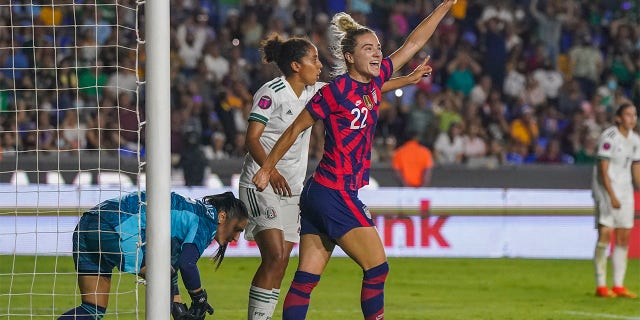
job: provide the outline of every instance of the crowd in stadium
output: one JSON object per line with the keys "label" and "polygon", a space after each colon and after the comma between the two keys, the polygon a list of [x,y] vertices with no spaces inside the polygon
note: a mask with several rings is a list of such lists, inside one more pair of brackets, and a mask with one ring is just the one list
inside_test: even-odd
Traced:
{"label": "crowd in stadium", "polygon": [[[389,161],[397,147],[417,132],[422,143],[431,149],[437,165],[460,164],[484,168],[506,164],[546,163],[593,164],[597,135],[612,123],[614,108],[626,99],[640,104],[640,7],[635,1],[521,0],[459,0],[420,55],[397,74],[407,74],[429,54],[434,72],[419,84],[386,94],[378,122],[373,161]],[[4,153],[17,150],[136,149],[138,117],[144,118],[144,90],[137,91],[137,76],[144,79],[144,53],[134,29],[137,17],[135,0],[119,1],[120,5],[87,6],[84,1],[56,1],[56,7],[35,5],[36,1],[12,0],[14,7],[0,7],[0,26],[0,39],[0,145]],[[332,14],[343,10],[378,33],[385,56],[393,52],[418,22],[431,12],[440,1],[424,0],[387,1],[383,0],[320,1],[298,0],[175,0],[171,2],[171,152],[182,156],[200,149],[207,160],[245,156],[244,135],[255,89],[279,74],[275,66],[262,63],[259,42],[272,32],[287,36],[306,36],[317,46],[324,66],[322,81],[328,81],[332,63],[325,33]],[[322,154],[322,128],[315,124],[309,156],[315,158]],[[131,28],[113,26],[117,23]]]}

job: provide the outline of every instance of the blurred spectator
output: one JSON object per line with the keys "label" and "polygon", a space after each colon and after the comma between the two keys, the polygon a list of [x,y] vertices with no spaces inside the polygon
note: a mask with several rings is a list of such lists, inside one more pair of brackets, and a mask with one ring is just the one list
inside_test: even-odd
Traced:
{"label": "blurred spectator", "polygon": [[96,100],[102,97],[102,92],[104,87],[108,81],[108,76],[104,73],[102,69],[102,65],[98,64],[94,64],[87,67],[81,68],[78,72],[78,86],[80,89],[80,93],[92,100]]}
{"label": "blurred spectator", "polygon": [[210,80],[214,83],[219,83],[225,78],[229,71],[229,62],[226,58],[221,55],[220,46],[216,42],[212,42],[207,45],[206,53],[204,56],[204,62],[206,66],[208,73],[209,80]]}
{"label": "blurred spectator", "polygon": [[87,125],[88,129],[86,134],[87,142],[87,149],[96,150],[109,151],[113,152],[117,150],[119,141],[117,123],[113,116],[113,101],[106,97],[101,103],[97,113],[87,121]]}
{"label": "blurred spectator", "polygon": [[573,16],[573,10],[574,6],[573,1],[567,1],[566,4],[567,11],[565,15],[559,9],[558,7],[562,2],[546,1],[544,4],[544,11],[538,11],[539,0],[532,0],[530,3],[530,12],[537,22],[537,39],[543,43],[546,50],[546,54],[545,58],[548,59],[552,66],[556,67],[557,58],[560,52],[560,40],[563,23]]}
{"label": "blurred spectator", "polygon": [[204,149],[203,149],[206,159],[210,161],[213,160],[218,160],[227,159],[231,156],[224,150],[224,148],[226,141],[226,136],[221,132],[214,132],[211,136],[211,144],[204,146]]}
{"label": "blurred spectator", "polygon": [[539,131],[538,124],[536,120],[533,108],[525,104],[521,109],[517,118],[512,121],[510,127],[510,135],[513,140],[518,142],[530,149],[534,147],[536,139],[539,137]]}
{"label": "blurred spectator", "polygon": [[73,150],[84,149],[87,144],[86,133],[87,129],[84,121],[79,118],[79,115],[76,109],[67,109],[64,114],[64,118],[60,126],[60,138],[58,146],[61,150]]}
{"label": "blurred spectator", "polygon": [[194,118],[189,118],[183,127],[183,149],[180,155],[180,158],[178,166],[183,170],[185,185],[188,186],[196,186],[203,185],[205,173],[205,170],[208,166],[206,156],[202,149],[201,143],[202,129],[199,122]]}
{"label": "blurred spectator", "polygon": [[547,99],[553,101],[557,101],[558,93],[564,82],[563,76],[558,70],[553,67],[551,60],[545,59],[541,67],[533,71],[533,77],[540,85],[544,91]]}
{"label": "blurred spectator", "polygon": [[569,53],[573,77],[578,81],[582,93],[588,98],[594,93],[604,67],[602,53],[594,46],[592,38],[589,34],[582,34],[578,36],[577,43],[571,49]]}
{"label": "blurred spectator", "polygon": [[412,187],[429,187],[432,175],[433,161],[433,157],[430,149],[419,143],[419,136],[417,132],[413,131],[408,131],[410,139],[394,151],[392,161],[392,166],[398,178],[403,186]]}
{"label": "blurred spectator", "polygon": [[462,101],[458,95],[452,90],[447,90],[437,95],[433,99],[433,108],[438,115],[440,132],[447,132],[453,122],[462,122],[461,107],[462,109]]}
{"label": "blurred spectator", "polygon": [[475,85],[471,91],[469,99],[469,103],[481,105],[481,104],[485,103],[490,92],[492,87],[492,80],[489,75],[483,74],[480,78],[479,82]]}
{"label": "blurred spectator", "polygon": [[563,153],[561,149],[561,143],[559,139],[554,137],[547,141],[542,154],[538,156],[536,160],[540,163],[551,164],[571,164],[574,162],[573,158],[569,155]]}
{"label": "blurred spectator", "polygon": [[506,69],[505,60],[506,62],[508,57],[507,44],[507,36],[504,25],[510,24],[512,22],[506,20],[502,20],[499,15],[479,22],[478,27],[482,41],[484,59],[482,64],[485,73],[489,74],[494,84],[499,87],[502,87],[505,77]]}
{"label": "blurred spectator", "polygon": [[596,161],[597,147],[597,136],[589,132],[585,131],[582,137],[580,146],[577,151],[575,157],[575,164],[582,165],[594,165]]}
{"label": "blurred spectator", "polygon": [[441,165],[456,164],[461,164],[464,156],[464,144],[462,136],[462,130],[463,132],[462,124],[458,122],[452,122],[446,132],[441,132],[437,138],[434,145],[435,157],[437,163]]}
{"label": "blurred spectator", "polygon": [[418,137],[420,143],[428,146],[432,146],[439,131],[438,128],[438,120],[436,115],[432,108],[432,104],[427,93],[418,89],[415,94],[413,103],[410,107],[407,118],[406,130],[409,132],[415,132]]}
{"label": "blurred spectator", "polygon": [[463,145],[463,149],[464,161],[472,166],[476,166],[476,163],[480,161],[486,156],[487,152],[487,146],[480,123],[478,122],[472,122],[467,125],[465,132],[462,137]]}
{"label": "blurred spectator", "polygon": [[502,101],[500,91],[496,89],[493,89],[490,94],[487,102],[480,109],[480,115],[483,126],[486,130],[490,139],[503,143],[507,140],[510,130],[509,124],[507,120],[508,108],[506,104]]}
{"label": "blurred spectator", "polygon": [[508,70],[502,89],[505,95],[512,100],[516,100],[521,96],[524,91],[526,87],[526,79],[525,62],[519,61],[513,66]]}
{"label": "blurred spectator", "polygon": [[521,97],[523,103],[532,106],[534,109],[546,103],[546,95],[544,90],[538,81],[534,77],[531,73],[527,75],[525,90]]}
{"label": "blurred spectator", "polygon": [[457,52],[456,56],[447,66],[447,71],[448,75],[447,80],[447,88],[451,89],[454,91],[462,92],[464,96],[468,96],[475,84],[474,76],[479,74],[482,70],[482,67],[466,52]]}

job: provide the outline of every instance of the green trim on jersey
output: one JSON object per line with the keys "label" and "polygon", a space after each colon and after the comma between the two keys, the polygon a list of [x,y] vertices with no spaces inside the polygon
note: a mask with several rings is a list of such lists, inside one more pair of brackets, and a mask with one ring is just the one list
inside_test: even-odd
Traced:
{"label": "green trim on jersey", "polygon": [[267,86],[272,89],[273,89],[277,86],[279,86],[283,84],[283,82],[282,78],[278,78],[274,80],[272,80],[274,81]]}
{"label": "green trim on jersey", "polygon": [[248,121],[254,121],[259,122],[265,125],[266,125],[269,119],[262,115],[255,113],[251,113],[248,119]]}
{"label": "green trim on jersey", "polygon": [[280,91],[286,87],[284,83],[282,82],[281,81],[280,85],[277,86],[272,88],[274,91],[276,93]]}

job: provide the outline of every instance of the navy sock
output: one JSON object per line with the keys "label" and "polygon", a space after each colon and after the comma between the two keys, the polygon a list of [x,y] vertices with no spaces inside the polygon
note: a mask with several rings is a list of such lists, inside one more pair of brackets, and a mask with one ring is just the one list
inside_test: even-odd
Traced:
{"label": "navy sock", "polygon": [[364,317],[365,320],[375,320],[384,319],[384,286],[389,270],[388,262],[384,262],[384,263],[365,271],[362,283],[361,296],[361,306]]}
{"label": "navy sock", "polygon": [[283,320],[298,320],[305,319],[309,305],[311,292],[318,283],[320,279],[320,275],[317,275],[301,271],[296,271],[291,285],[284,302],[283,309]]}
{"label": "navy sock", "polygon": [[81,305],[75,308],[69,310],[60,316],[57,320],[73,320],[71,319],[80,320],[100,320],[105,314],[106,308],[89,303],[82,303]]}

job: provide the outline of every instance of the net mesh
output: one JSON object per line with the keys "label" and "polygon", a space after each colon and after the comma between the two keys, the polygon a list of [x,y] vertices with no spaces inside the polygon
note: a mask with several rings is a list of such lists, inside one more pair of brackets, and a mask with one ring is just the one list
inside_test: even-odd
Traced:
{"label": "net mesh", "polygon": [[[145,182],[142,172],[144,151],[142,128],[144,124],[141,102],[143,47],[140,30],[143,1],[130,0],[0,0],[0,304],[0,319],[51,319],[80,304],[80,296],[72,257],[72,233],[79,217],[86,210],[99,202],[139,188]],[[111,318],[132,319],[141,317],[141,289],[134,276],[113,274],[108,312]]]}

